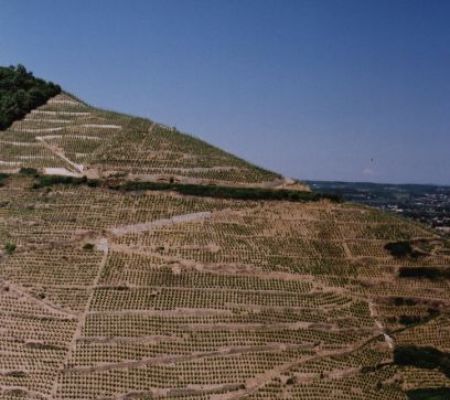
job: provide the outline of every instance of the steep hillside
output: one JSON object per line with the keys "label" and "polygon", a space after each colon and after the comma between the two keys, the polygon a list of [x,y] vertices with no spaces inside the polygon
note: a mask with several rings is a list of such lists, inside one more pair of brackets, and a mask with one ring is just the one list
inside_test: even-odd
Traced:
{"label": "steep hillside", "polygon": [[118,176],[149,181],[170,181],[192,183],[217,183],[250,186],[273,187],[289,187],[307,191],[307,186],[284,179],[280,175],[264,170],[193,137],[151,121],[96,109],[85,104],[67,94],[63,93],[51,99],[44,105],[34,110],[22,120],[15,122],[10,129],[0,133],[0,168],[7,170],[29,167],[41,169],[47,173],[80,175],[85,174],[90,177]]}
{"label": "steep hillside", "polygon": [[[278,197],[260,188],[299,187],[209,145],[152,122],[95,109],[63,93],[0,133],[0,170],[0,204],[0,399],[174,399],[185,400],[280,399],[399,400],[427,398],[448,399],[450,388],[450,290],[450,244],[423,226],[365,207],[331,201],[307,193],[297,197]],[[257,200],[231,195],[215,196],[209,191],[190,193],[177,188],[207,187],[210,182],[230,188],[228,193],[263,193]],[[43,178],[43,174],[75,175],[75,179]],[[154,186],[155,181],[174,182],[172,187]],[[153,185],[134,183],[139,178]]]}

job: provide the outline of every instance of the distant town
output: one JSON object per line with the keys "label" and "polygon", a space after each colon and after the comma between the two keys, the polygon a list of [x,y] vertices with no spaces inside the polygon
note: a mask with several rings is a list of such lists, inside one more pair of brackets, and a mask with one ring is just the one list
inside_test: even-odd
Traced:
{"label": "distant town", "polygon": [[411,184],[386,184],[364,183],[336,182],[328,181],[308,181],[307,183],[316,191],[340,195],[344,200],[369,205],[387,211],[399,214],[417,220],[434,228],[445,235],[450,236],[450,186],[425,185]]}

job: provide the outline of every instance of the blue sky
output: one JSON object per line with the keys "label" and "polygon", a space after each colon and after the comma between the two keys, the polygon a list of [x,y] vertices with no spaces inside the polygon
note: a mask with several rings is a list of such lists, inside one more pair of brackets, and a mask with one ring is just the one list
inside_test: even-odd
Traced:
{"label": "blue sky", "polygon": [[18,1],[0,0],[0,65],[23,63],[37,75],[53,80],[91,104],[151,118],[195,135],[258,164],[296,178],[307,179],[450,184],[450,2],[434,0],[355,0],[270,1],[262,0],[136,0]]}

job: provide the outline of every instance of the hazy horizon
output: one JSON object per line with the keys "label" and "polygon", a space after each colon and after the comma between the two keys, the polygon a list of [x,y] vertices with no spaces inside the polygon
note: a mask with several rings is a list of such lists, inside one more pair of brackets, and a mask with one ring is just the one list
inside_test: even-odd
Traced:
{"label": "hazy horizon", "polygon": [[52,80],[89,103],[100,107],[150,118],[176,127],[261,166],[303,180],[450,185],[450,81],[447,74],[450,69],[450,3],[443,1],[283,1],[133,1],[98,1],[93,4],[83,0],[73,3],[56,3],[49,0],[10,2],[0,0],[2,11],[0,18],[0,65],[23,64],[38,76]]}

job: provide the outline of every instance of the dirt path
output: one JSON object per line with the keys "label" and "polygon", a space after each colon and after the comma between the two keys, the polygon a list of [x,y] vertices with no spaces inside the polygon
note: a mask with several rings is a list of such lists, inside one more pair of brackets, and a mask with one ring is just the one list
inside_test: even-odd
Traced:
{"label": "dirt path", "polygon": [[[377,320],[377,314],[375,306],[371,299],[367,299],[369,310],[371,316],[374,320],[374,322],[379,331],[383,336],[389,348],[392,350],[394,349],[394,341],[392,337],[388,335],[384,326],[381,321]],[[341,243],[345,254],[350,263],[357,261],[360,257],[355,257],[351,252],[346,240],[342,239]],[[332,219],[336,224],[341,234],[341,237],[344,238],[344,233],[342,230],[342,225],[338,224],[333,215],[331,209],[327,209]]]}
{"label": "dirt path", "polygon": [[66,318],[72,319],[77,318],[77,315],[69,312],[65,309],[57,306],[47,301],[35,297],[29,293],[23,288],[19,285],[10,281],[2,279],[1,282],[2,286],[7,286],[11,292],[14,292],[20,296],[25,298],[33,303],[46,310],[52,313],[56,313],[62,315]]}
{"label": "dirt path", "polygon": [[118,125],[108,124],[81,124],[83,125],[79,125],[76,127],[92,128],[111,129],[119,129],[117,130],[123,129],[122,126]]}
{"label": "dirt path", "polygon": [[255,393],[259,389],[274,379],[277,378],[289,371],[289,370],[306,362],[334,356],[350,354],[361,349],[368,344],[377,339],[380,335],[378,333],[358,344],[354,344],[337,350],[319,351],[314,355],[301,358],[301,359],[279,365],[274,368],[247,380],[245,384],[246,388],[240,393],[230,397],[230,400],[237,400]]}
{"label": "dirt path", "polygon": [[141,249],[124,244],[119,244],[112,242],[110,245],[110,250],[116,252],[131,255],[150,256],[154,256],[173,264],[175,268],[180,269],[196,270],[200,272],[206,272],[214,274],[228,276],[233,275],[254,277],[256,276],[260,279],[277,279],[285,281],[291,281],[308,282],[312,284],[311,292],[318,290],[323,293],[323,291],[336,293],[347,296],[355,300],[367,300],[366,296],[355,293],[348,289],[341,287],[332,286],[312,275],[292,273],[279,271],[268,271],[260,269],[256,266],[231,264],[219,264],[217,265],[203,264],[199,262],[181,258],[174,255],[166,255],[147,249]]}
{"label": "dirt path", "polygon": [[181,215],[177,215],[170,218],[156,220],[145,223],[142,223],[127,225],[120,226],[110,229],[109,232],[116,236],[122,236],[128,234],[133,234],[147,232],[160,227],[164,226],[177,224],[181,223],[203,221],[211,216],[211,212],[196,212],[198,213],[193,213]]}
{"label": "dirt path", "polygon": [[42,110],[36,109],[38,110],[33,110],[32,109],[31,114],[36,114],[47,115],[56,116],[60,115],[69,116],[88,116],[92,114],[89,112],[79,112],[71,111],[73,112],[65,111],[54,111]]}
{"label": "dirt path", "polygon": [[45,140],[69,138],[93,140],[103,140],[103,138],[96,136],[83,135],[73,134],[68,134],[66,135],[53,135],[39,136],[39,139],[37,138],[35,139],[39,140]]}
{"label": "dirt path", "polygon": [[[46,118],[45,121],[45,123],[58,123],[66,125],[67,124],[71,123],[73,121],[66,119],[50,119]],[[32,118],[32,116],[31,114],[27,114],[27,115],[24,119],[24,121],[34,121],[32,122],[40,121],[40,120],[36,118]]]}
{"label": "dirt path", "polygon": [[0,143],[8,145],[18,146],[23,147],[36,147],[40,146],[40,143],[32,142],[22,142],[16,141],[0,140]]}
{"label": "dirt path", "polygon": [[185,338],[175,336],[165,335],[148,335],[144,336],[111,336],[84,336],[78,338],[78,342],[89,343],[100,343],[104,344],[106,343],[110,344],[121,343],[137,343],[149,345],[153,345],[158,344],[162,342],[183,342]]}
{"label": "dirt path", "polygon": [[302,345],[272,343],[272,344],[253,346],[231,347],[215,351],[183,355],[165,355],[138,360],[109,363],[93,366],[73,367],[69,369],[72,372],[87,373],[112,370],[117,369],[142,367],[150,364],[153,365],[160,365],[197,360],[207,358],[228,355],[236,355],[257,352],[282,351],[303,347]]}
{"label": "dirt path", "polygon": [[59,175],[64,176],[79,177],[82,176],[78,173],[72,172],[65,168],[51,168],[47,167],[45,168],[44,169],[44,175]]}
{"label": "dirt path", "polygon": [[202,384],[191,384],[186,387],[174,388],[150,388],[146,390],[134,391],[119,394],[115,397],[110,399],[119,400],[144,399],[162,399],[164,398],[177,399],[192,398],[191,396],[201,396],[202,399],[217,400],[229,400],[230,396],[234,394],[241,389],[241,384],[210,384],[206,385]]}
{"label": "dirt path", "polygon": [[10,398],[15,398],[19,399],[24,397],[16,397],[17,393],[14,396],[13,393],[17,392],[21,392],[26,394],[30,397],[26,397],[37,400],[51,399],[51,397],[42,393],[35,391],[31,390],[29,387],[25,386],[13,385],[15,386],[8,386],[0,385],[0,395],[4,395],[6,396],[8,392],[12,394]]}
{"label": "dirt path", "polygon": [[369,307],[369,311],[372,318],[374,318],[375,324],[376,326],[383,335],[386,342],[388,346],[391,350],[393,350],[395,345],[394,343],[394,339],[389,335],[388,335],[384,326],[381,321],[377,320],[378,316],[375,305],[374,304],[371,299],[368,302]]}
{"label": "dirt path", "polygon": [[84,166],[80,164],[76,164],[66,157],[63,151],[47,143],[43,137],[38,136],[34,138],[39,141],[42,145],[48,149],[56,156],[62,159],[63,160],[72,167],[75,171],[79,173],[83,173],[84,169]]}
{"label": "dirt path", "polygon": [[[78,317],[78,322],[67,351],[62,364],[60,374],[63,374],[65,370],[69,367],[71,362],[73,358],[73,355],[76,350],[76,346],[77,340],[81,337],[83,328],[85,325],[87,316],[94,297],[96,287],[97,287],[107,261],[109,251],[107,240],[101,242],[101,248],[104,254],[102,258],[98,269],[97,274],[94,280],[93,285],[84,309],[82,313]],[[51,394],[51,398],[56,399],[58,387],[59,387],[59,380],[57,376],[54,380],[54,382]]]}
{"label": "dirt path", "polygon": [[203,316],[207,317],[212,316],[233,316],[232,310],[211,308],[212,309],[204,308],[200,309],[196,308],[174,308],[176,309],[160,310],[155,309],[125,310],[104,310],[100,311],[96,310],[93,310],[88,313],[90,315],[107,315],[111,316],[130,315],[141,315],[153,317],[153,316],[162,317],[188,317],[192,316],[194,317]]}
{"label": "dirt path", "polygon": [[[147,133],[151,134],[152,133],[156,126],[156,125],[153,121],[148,129]],[[142,140],[140,142],[139,147],[145,147],[146,139],[145,135]]]}
{"label": "dirt path", "polygon": [[[355,367],[350,367],[346,368],[340,369],[335,369],[327,373],[323,373],[322,379],[329,379],[334,380],[343,379],[343,378],[358,374],[361,372],[361,368]],[[296,378],[296,382],[302,384],[310,384],[320,378],[321,374],[317,372],[306,374],[294,374]]]}
{"label": "dirt path", "polygon": [[[357,329],[349,329],[339,328],[336,324],[322,323],[318,323],[306,321],[298,321],[294,322],[277,322],[268,324],[266,323],[233,323],[229,322],[225,323],[204,323],[200,324],[196,323],[190,324],[180,324],[180,327],[190,332],[195,331],[207,331],[211,332],[218,331],[228,331],[233,332],[244,331],[275,332],[283,330],[287,331],[292,330],[296,331],[301,330],[307,330],[311,329],[315,331],[336,332],[347,332],[351,331],[354,332],[359,330]],[[367,331],[369,330],[361,327],[360,331]]]}
{"label": "dirt path", "polygon": [[0,160],[0,165],[9,165],[7,166],[21,165],[21,163],[20,162],[12,161],[4,161]]}
{"label": "dirt path", "polygon": [[51,99],[46,103],[50,105],[55,104],[73,105],[78,106],[83,106],[83,104],[74,100],[68,99],[61,99],[57,98],[60,96],[57,96]]}
{"label": "dirt path", "polygon": [[[213,167],[193,167],[189,168],[177,167],[172,168],[168,167],[163,167],[157,168],[159,167],[152,168],[152,171],[163,173],[176,172],[181,172],[179,173],[188,172],[196,172],[229,171],[239,171],[240,168],[233,166],[215,166]],[[146,176],[155,176],[155,174],[149,174]],[[140,174],[141,176],[145,176],[145,174]],[[155,154],[159,153],[155,151]],[[135,176],[139,176],[136,173]]]}
{"label": "dirt path", "polygon": [[51,128],[22,128],[21,130],[22,132],[31,133],[47,133],[63,131],[63,130],[67,128],[64,127],[55,127]]}

